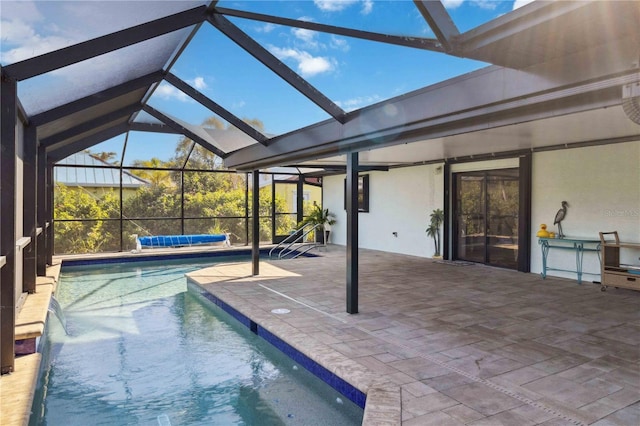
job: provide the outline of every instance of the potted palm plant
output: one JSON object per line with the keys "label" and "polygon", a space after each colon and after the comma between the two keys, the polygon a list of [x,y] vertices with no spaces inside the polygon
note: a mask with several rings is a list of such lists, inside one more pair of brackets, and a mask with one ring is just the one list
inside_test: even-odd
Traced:
{"label": "potted palm plant", "polygon": [[440,227],[444,220],[444,214],[443,210],[439,209],[435,209],[430,215],[430,223],[426,231],[427,235],[433,238],[434,242],[435,249],[434,258],[441,258],[440,247]]}
{"label": "potted palm plant", "polygon": [[322,209],[321,207],[314,203],[311,213],[298,224],[299,228],[305,225],[310,225],[312,226],[319,225],[316,229],[315,236],[316,242],[326,244],[328,235],[331,229],[331,225],[335,224],[336,222],[334,215],[327,209]]}

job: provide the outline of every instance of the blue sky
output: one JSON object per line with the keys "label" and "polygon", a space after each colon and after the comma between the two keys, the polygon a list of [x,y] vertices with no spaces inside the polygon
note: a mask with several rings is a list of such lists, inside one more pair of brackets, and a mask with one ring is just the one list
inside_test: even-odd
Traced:
{"label": "blue sky", "polygon": [[[436,53],[234,18],[229,19],[347,112],[481,68],[486,64]],[[171,71],[241,118],[260,119],[267,134],[282,134],[328,118],[327,114],[272,73],[210,25],[204,24]],[[198,2],[184,2],[177,6],[166,2],[150,3],[77,1],[69,2],[0,2],[0,54],[3,65],[155,18],[161,13],[191,7]],[[221,0],[219,6],[383,33],[434,38],[433,33],[410,0],[383,1],[361,0],[270,1]],[[459,30],[465,32],[530,1],[444,0],[444,4]],[[162,83],[151,98],[150,105],[193,124],[199,124],[213,114],[168,84]],[[178,137],[152,134],[131,133],[125,161],[153,156],[168,159]],[[38,77],[24,84],[25,96],[48,89],[54,76]],[[95,147],[94,151],[113,151],[121,154],[123,136]],[[78,84],[84,73],[70,73],[74,79],[69,85]],[[99,72],[108,73],[112,64],[104,60]],[[73,96],[66,87],[63,94]]]}

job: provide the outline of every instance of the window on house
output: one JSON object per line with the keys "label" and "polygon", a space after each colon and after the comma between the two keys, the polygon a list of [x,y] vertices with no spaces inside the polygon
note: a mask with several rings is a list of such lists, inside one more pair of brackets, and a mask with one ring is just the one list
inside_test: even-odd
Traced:
{"label": "window on house", "polygon": [[[358,177],[358,212],[369,212],[369,175],[363,175]],[[346,186],[346,177],[344,183],[344,207],[346,211],[346,193],[347,195]]]}

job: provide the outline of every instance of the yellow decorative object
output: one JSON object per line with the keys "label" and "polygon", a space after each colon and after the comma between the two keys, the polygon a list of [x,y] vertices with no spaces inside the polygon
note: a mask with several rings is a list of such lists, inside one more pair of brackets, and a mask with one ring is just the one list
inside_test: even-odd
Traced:
{"label": "yellow decorative object", "polygon": [[549,238],[556,238],[556,236],[555,232],[549,232]]}
{"label": "yellow decorative object", "polygon": [[550,233],[546,230],[547,226],[546,224],[542,224],[540,225],[540,229],[537,233],[536,236],[540,238],[550,238]]}

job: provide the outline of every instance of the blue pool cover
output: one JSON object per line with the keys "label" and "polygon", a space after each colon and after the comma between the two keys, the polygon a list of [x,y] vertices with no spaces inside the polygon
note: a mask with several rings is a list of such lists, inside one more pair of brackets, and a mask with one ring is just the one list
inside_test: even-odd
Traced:
{"label": "blue pool cover", "polygon": [[136,237],[142,247],[171,247],[197,245],[214,243],[227,241],[227,234],[202,234],[198,235],[170,235],[148,236]]}

